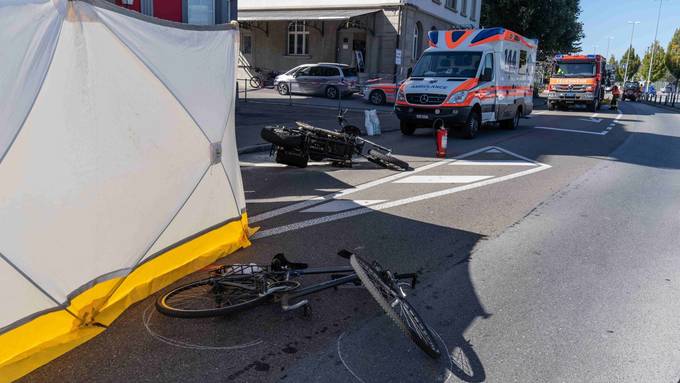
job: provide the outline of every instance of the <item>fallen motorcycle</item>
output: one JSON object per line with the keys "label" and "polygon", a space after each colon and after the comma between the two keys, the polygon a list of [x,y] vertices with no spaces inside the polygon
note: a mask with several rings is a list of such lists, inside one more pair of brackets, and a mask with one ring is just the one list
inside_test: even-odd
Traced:
{"label": "fallen motorcycle", "polygon": [[347,167],[352,167],[352,157],[357,154],[382,167],[399,171],[409,170],[409,164],[391,155],[392,150],[358,136],[359,129],[351,125],[345,126],[339,131],[334,131],[320,128],[301,122],[297,122],[295,127],[276,126],[262,128],[261,137],[268,142],[273,144],[272,149],[276,162],[284,164],[303,168],[307,166],[309,160],[316,161],[329,160],[334,166]]}

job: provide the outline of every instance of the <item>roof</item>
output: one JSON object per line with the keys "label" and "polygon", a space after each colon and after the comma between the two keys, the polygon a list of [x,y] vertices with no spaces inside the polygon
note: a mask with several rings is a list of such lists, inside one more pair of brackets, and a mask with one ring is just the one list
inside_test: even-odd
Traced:
{"label": "roof", "polygon": [[504,28],[498,27],[493,28],[472,29],[441,31],[430,31],[428,34],[429,43],[430,47],[436,47],[452,49],[460,46],[464,46],[463,43],[467,43],[467,47],[479,47],[488,43],[500,41],[507,41],[520,43],[531,49],[535,49],[538,44],[538,40],[525,38],[519,34]]}
{"label": "roof", "polygon": [[306,9],[302,10],[298,9],[282,10],[270,10],[266,9],[258,10],[239,10],[238,15],[238,21],[267,21],[298,20],[346,20],[350,18],[372,13],[380,11],[380,9],[359,9]]}

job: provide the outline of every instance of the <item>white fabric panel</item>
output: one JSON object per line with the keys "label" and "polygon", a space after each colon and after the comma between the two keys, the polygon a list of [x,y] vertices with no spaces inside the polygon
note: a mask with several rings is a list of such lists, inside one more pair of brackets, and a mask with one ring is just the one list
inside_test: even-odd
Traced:
{"label": "white fabric panel", "polygon": [[[237,202],[240,211],[244,210],[246,207],[243,185],[239,163],[236,141],[235,130],[235,123],[233,118],[231,118],[227,125],[224,136],[222,140],[222,164],[226,172]],[[233,103],[230,107],[233,112],[234,106]]]}
{"label": "white fabric panel", "polygon": [[42,89],[24,127],[0,167],[0,251],[56,299],[64,300],[69,293],[94,278],[122,268],[128,268],[141,258],[191,193],[210,162],[209,143],[178,102],[161,83],[97,18],[89,4],[74,2],[69,4],[69,17],[85,20],[81,22],[64,21],[56,53]]}
{"label": "white fabric panel", "polygon": [[218,142],[223,135],[228,117],[227,109],[234,101],[230,87],[236,86],[234,81],[236,60],[235,40],[238,35],[237,30],[205,31],[183,30],[160,25],[152,24],[97,7],[97,13],[108,27],[143,60],[180,101],[186,108],[212,142]]}
{"label": "white fabric panel", "polygon": [[55,303],[46,296],[20,274],[4,260],[0,258],[0,302],[2,302],[2,308],[0,311],[0,328],[7,326],[34,313],[54,307]]}
{"label": "white fabric panel", "polygon": [[180,212],[146,255],[145,259],[154,254],[195,234],[229,219],[239,217],[240,213],[233,198],[223,168],[218,164],[210,168],[190,198]]}
{"label": "white fabric panel", "polygon": [[20,128],[31,108],[47,71],[56,43],[63,18],[50,0],[0,0],[0,161]]}

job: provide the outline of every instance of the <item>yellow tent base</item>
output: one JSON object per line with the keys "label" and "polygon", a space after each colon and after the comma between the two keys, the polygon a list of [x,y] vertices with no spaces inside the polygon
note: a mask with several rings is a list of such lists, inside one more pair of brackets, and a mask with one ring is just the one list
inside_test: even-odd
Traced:
{"label": "yellow tent base", "polygon": [[[104,331],[103,325],[108,326],[128,307],[181,278],[214,262],[218,259],[250,245],[248,238],[252,231],[247,224],[247,215],[243,214],[240,221],[233,221],[172,249],[141,265],[125,277],[111,279],[97,284],[79,295],[70,302],[69,310],[85,321],[75,318],[65,310],[54,311],[38,317],[18,327],[0,335],[0,383],[13,381],[69,351]],[[115,287],[115,292],[109,296]]]}

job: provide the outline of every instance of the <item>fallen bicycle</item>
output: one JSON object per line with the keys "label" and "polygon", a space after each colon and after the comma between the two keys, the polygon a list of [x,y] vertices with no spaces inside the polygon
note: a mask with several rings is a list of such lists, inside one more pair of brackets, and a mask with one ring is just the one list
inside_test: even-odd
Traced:
{"label": "fallen bicycle", "polygon": [[334,131],[320,128],[301,122],[296,122],[297,126],[293,128],[284,126],[266,127],[261,130],[261,138],[273,144],[272,151],[276,156],[276,162],[298,167],[306,167],[309,160],[317,161],[330,160],[335,166],[352,167],[352,157],[357,154],[382,167],[394,170],[404,171],[409,169],[409,164],[393,156],[390,149],[358,136],[360,129],[344,123],[344,117],[342,113],[337,117],[341,126],[341,131]]}
{"label": "fallen bicycle", "polygon": [[[338,255],[349,259],[350,266],[342,266],[322,268],[309,268],[307,264],[290,262],[281,253],[275,256],[270,265],[238,264],[222,266],[212,272],[210,277],[179,286],[160,296],[156,303],[157,311],[169,316],[184,318],[193,318],[223,316],[247,309],[271,300],[279,301],[284,311],[303,308],[308,316],[311,311],[309,301],[301,298],[308,295],[345,284],[362,284],[399,328],[408,336],[428,355],[433,358],[438,358],[441,353],[431,331],[413,307],[407,302],[403,286],[415,287],[417,280],[415,273],[400,274],[384,269],[376,262],[370,263],[346,250],[342,250]],[[313,274],[330,274],[332,279],[316,284],[301,286],[300,277]]]}

